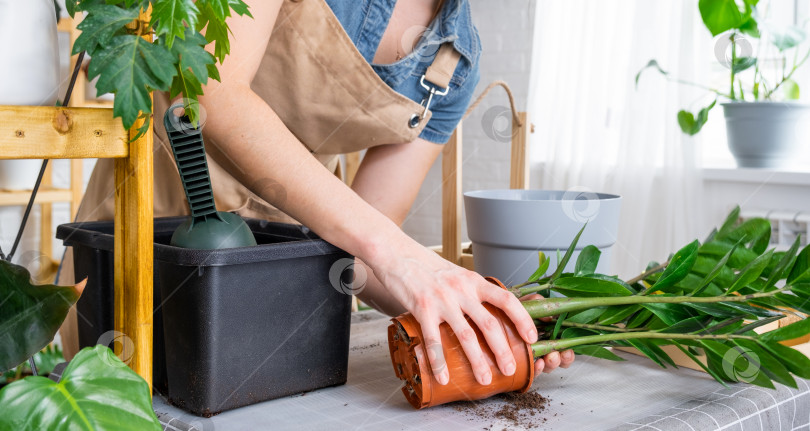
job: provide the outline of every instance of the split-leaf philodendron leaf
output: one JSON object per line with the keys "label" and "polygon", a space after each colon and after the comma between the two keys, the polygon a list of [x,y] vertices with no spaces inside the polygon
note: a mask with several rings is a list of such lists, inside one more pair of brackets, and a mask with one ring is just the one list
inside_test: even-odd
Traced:
{"label": "split-leaf philodendron leaf", "polygon": [[130,369],[105,346],[98,345],[81,351],[71,360],[57,383],[45,377],[29,377],[11,384],[0,390],[0,430],[25,430],[136,431],[162,430],[160,424],[153,410],[149,388],[146,382]]}
{"label": "split-leaf philodendron leaf", "polygon": [[44,348],[53,340],[55,334],[64,320],[70,307],[77,301],[84,287],[84,281],[75,286],[31,285],[30,274],[24,267],[0,260],[0,372],[13,368]]}
{"label": "split-leaf philodendron leaf", "polygon": [[[521,284],[519,289],[511,289],[518,295],[549,290],[565,296],[522,302],[536,322],[541,339],[532,346],[536,357],[555,350],[574,349],[575,353],[615,360],[619,357],[604,347],[633,347],[663,368],[676,364],[663,347],[670,346],[685,354],[720,382],[745,382],[769,388],[778,383],[793,387],[798,386],[793,376],[810,378],[810,359],[782,343],[810,334],[810,261],[810,245],[799,252],[800,238],[785,253],[767,249],[771,230],[768,220],[756,218],[740,223],[738,209],[734,209],[720,229],[715,231],[703,245],[697,240],[679,249],[664,266],[652,262],[632,286],[617,277],[590,272],[598,262],[598,254],[591,250],[579,259],[574,273],[560,272],[549,278],[543,278]],[[798,314],[802,320],[760,334],[767,325]],[[573,251],[579,238],[579,233],[568,248]],[[705,365],[696,356],[705,354]],[[755,369],[743,373],[750,364]]]}

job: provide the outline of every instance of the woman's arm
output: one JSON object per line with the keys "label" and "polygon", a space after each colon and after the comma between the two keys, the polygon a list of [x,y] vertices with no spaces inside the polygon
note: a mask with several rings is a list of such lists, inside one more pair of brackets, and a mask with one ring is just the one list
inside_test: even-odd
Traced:
{"label": "woman's arm", "polygon": [[[408,144],[376,146],[368,150],[362,162],[352,185],[352,189],[361,197],[379,211],[401,226],[405,220],[410,209],[431,166],[444,147],[421,139]],[[404,311],[402,307],[367,268],[368,277],[365,284],[358,294],[360,299],[391,315],[397,315]],[[571,349],[563,352],[553,352],[537,360],[535,366],[536,376],[543,372],[549,372],[559,367],[568,368],[575,358]],[[533,295],[530,299],[542,299],[541,295]]]}
{"label": "woman's arm", "polygon": [[228,20],[234,36],[231,55],[220,68],[222,83],[210,82],[200,103],[207,112],[206,134],[222,153],[231,160],[231,174],[245,184],[267,184],[268,179],[281,185],[286,193],[281,194],[255,187],[252,191],[306,225],[325,239],[363,260],[394,298],[415,316],[421,324],[429,357],[438,381],[445,385],[449,380],[449,373],[443,362],[439,324],[446,321],[458,336],[479,382],[489,385],[492,376],[473,330],[464,317],[466,313],[481,329],[497,359],[502,372],[508,375],[514,374],[515,362],[504,335],[493,316],[480,304],[488,302],[504,310],[515,323],[526,342],[535,342],[538,336],[531,319],[514,296],[505,291],[494,288],[479,275],[449,263],[405,235],[395,223],[370,205],[323,167],[291,133],[271,108],[251,90],[250,85],[263,56],[281,1],[254,2],[251,10],[255,19],[235,17]]}

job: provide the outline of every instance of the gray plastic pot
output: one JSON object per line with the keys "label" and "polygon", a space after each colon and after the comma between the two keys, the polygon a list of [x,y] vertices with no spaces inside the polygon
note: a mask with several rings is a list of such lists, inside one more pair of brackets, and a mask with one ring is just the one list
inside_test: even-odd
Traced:
{"label": "gray plastic pot", "polygon": [[583,233],[576,251],[565,270],[573,270],[579,251],[587,245],[596,245],[603,253],[596,272],[610,273],[610,261],[611,251],[617,237],[621,196],[586,191],[512,190],[505,189],[466,192],[464,196],[468,235],[472,242],[475,270],[481,274],[498,278],[508,286],[525,282],[538,267],[538,251],[542,251],[552,260],[547,275],[556,270],[557,250],[563,255],[579,230],[588,221],[588,226]]}
{"label": "gray plastic pot", "polygon": [[801,152],[801,145],[806,142],[808,129],[810,122],[810,105],[787,102],[732,102],[722,104],[726,122],[729,149],[734,156],[739,167],[762,168],[780,168],[793,167],[800,162],[798,156]]}

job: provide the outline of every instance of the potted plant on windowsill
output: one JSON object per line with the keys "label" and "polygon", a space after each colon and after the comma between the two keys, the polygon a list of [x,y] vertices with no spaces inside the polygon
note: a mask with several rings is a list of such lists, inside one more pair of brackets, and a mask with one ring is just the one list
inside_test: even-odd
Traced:
{"label": "potted plant on windowsill", "polygon": [[[805,30],[796,26],[779,26],[769,22],[760,10],[768,7],[758,0],[699,0],[699,8],[702,21],[713,36],[718,36],[715,52],[720,62],[729,69],[728,89],[717,89],[679,79],[668,72],[655,60],[651,60],[636,76],[636,85],[643,71],[652,68],[674,82],[705,88],[713,96],[710,103],[695,113],[682,109],[677,116],[678,123],[684,134],[695,135],[700,131],[708,119],[709,112],[719,104],[723,107],[729,147],[739,167],[762,168],[792,167],[796,162],[796,156],[806,134],[804,127],[810,119],[810,105],[799,103],[800,89],[794,78],[796,71],[810,58],[810,52],[800,52],[800,45],[806,38]],[[766,59],[777,59],[778,66],[768,70]]]}

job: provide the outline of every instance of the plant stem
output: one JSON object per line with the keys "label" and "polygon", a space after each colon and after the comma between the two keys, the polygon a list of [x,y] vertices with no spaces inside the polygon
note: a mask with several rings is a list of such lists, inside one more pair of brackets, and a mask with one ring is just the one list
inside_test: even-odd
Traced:
{"label": "plant stem", "polygon": [[627,284],[632,285],[640,281],[645,279],[645,278],[666,268],[670,262],[666,260],[666,262],[660,264],[654,267],[647,270],[635,277],[627,281]]}
{"label": "plant stem", "polygon": [[755,341],[755,337],[742,335],[726,334],[721,335],[713,334],[702,335],[694,334],[660,333],[658,332],[632,332],[628,333],[621,333],[605,334],[564,339],[538,341],[532,345],[534,357],[541,357],[553,351],[559,351],[569,349],[580,345],[599,344],[612,341],[617,341],[635,339],[663,339],[668,340],[679,339],[696,340],[709,339],[718,340],[743,339]]}
{"label": "plant stem", "polygon": [[541,285],[529,287],[525,287],[516,289],[516,296],[521,297],[533,293],[537,293],[537,292],[551,288],[551,283],[546,283]]}
{"label": "plant stem", "polygon": [[765,95],[764,99],[770,99],[770,97],[776,90],[780,88],[783,83],[791,79],[796,70],[800,67],[807,61],[810,56],[810,49],[800,62],[794,65],[790,73],[779,82],[769,91]]}
{"label": "plant stem", "polygon": [[639,332],[648,331],[648,328],[635,328],[631,329],[615,327],[611,326],[606,326],[594,324],[590,324],[580,323],[568,321],[563,321],[561,326],[589,329],[597,330],[601,331],[618,332],[624,333],[629,332]]}
{"label": "plant stem", "polygon": [[735,79],[735,68],[734,70],[736,59],[736,33],[732,32],[730,36],[731,44],[731,63],[730,67],[731,73],[730,79],[731,77],[730,95],[732,100],[736,100],[734,87]]}
{"label": "plant stem", "polygon": [[746,302],[753,299],[769,297],[781,292],[790,291],[790,285],[773,291],[745,295],[729,296],[696,297],[684,296],[665,296],[661,295],[647,296],[634,295],[630,296],[582,298],[551,298],[539,300],[524,301],[522,304],[532,318],[537,319],[561,314],[565,312],[576,312],[581,310],[603,306],[640,304],[649,303],[707,303],[730,302]]}

